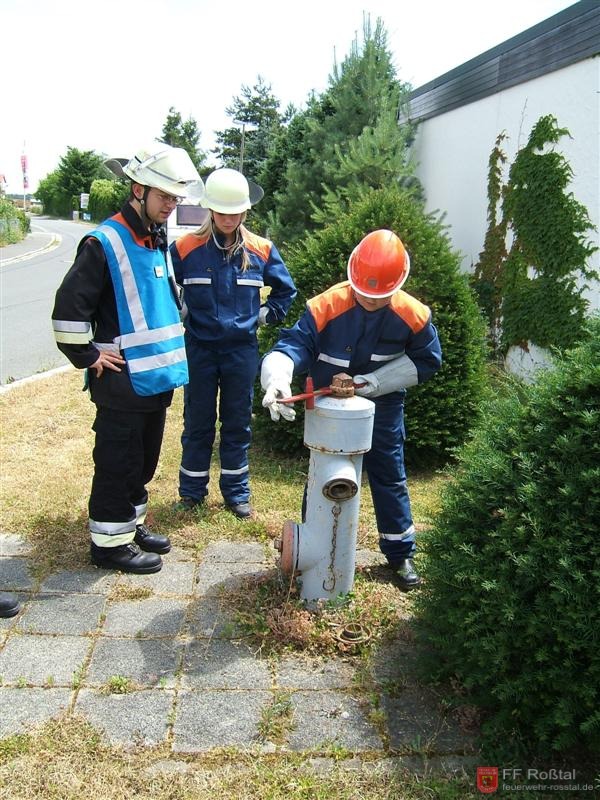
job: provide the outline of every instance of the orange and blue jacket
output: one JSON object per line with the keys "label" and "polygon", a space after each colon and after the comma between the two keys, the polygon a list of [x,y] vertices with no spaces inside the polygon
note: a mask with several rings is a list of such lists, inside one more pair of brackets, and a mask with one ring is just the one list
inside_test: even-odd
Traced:
{"label": "orange and blue jacket", "polygon": [[375,311],[368,311],[357,303],[351,285],[346,280],[308,301],[304,314],[293,327],[282,331],[279,340],[273,349],[285,353],[294,361],[294,374],[311,374],[316,389],[330,385],[335,373],[344,372],[352,376],[373,372],[386,363],[403,355],[408,356],[415,365],[420,383],[432,377],[441,365],[442,356],[440,342],[428,307],[402,290],[397,291],[392,297],[389,305]]}
{"label": "orange and blue jacket", "polygon": [[[261,304],[267,307],[266,323],[282,322],[296,294],[295,285],[275,245],[269,240],[252,233],[242,226],[240,229],[249,264],[247,270],[242,270],[242,252],[231,255],[219,248],[210,234],[206,236],[190,233],[175,241],[170,247],[176,281],[184,287],[184,299],[188,312],[185,322],[186,331],[207,347],[225,348],[255,341]],[[262,302],[261,293],[262,287],[272,287],[268,297]]]}

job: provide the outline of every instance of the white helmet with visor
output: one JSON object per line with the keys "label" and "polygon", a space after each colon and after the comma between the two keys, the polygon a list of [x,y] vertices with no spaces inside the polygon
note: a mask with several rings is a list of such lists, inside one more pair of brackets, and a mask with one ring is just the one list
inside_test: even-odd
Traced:
{"label": "white helmet with visor", "polygon": [[184,198],[190,203],[199,203],[204,193],[204,184],[188,153],[184,149],[161,144],[159,148],[139,150],[132,159],[112,159],[105,161],[105,165],[118,177],[127,178],[134,182],[144,186],[158,189],[172,196]]}

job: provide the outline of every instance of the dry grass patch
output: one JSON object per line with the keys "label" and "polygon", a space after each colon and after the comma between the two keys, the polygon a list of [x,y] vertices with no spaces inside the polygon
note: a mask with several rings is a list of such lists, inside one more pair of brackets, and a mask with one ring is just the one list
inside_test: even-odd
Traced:
{"label": "dry grass patch", "polygon": [[147,599],[153,596],[154,592],[150,587],[138,586],[132,584],[118,583],[112,587],[109,597],[109,600],[118,602],[131,601],[139,601]]}
{"label": "dry grass patch", "polygon": [[33,734],[14,736],[0,741],[0,797],[4,800],[145,800],[213,800],[217,797],[239,800],[393,800],[468,800],[479,796],[464,778],[417,777],[393,762],[381,767],[376,763],[355,759],[341,753],[328,758],[302,757],[291,754],[262,755],[258,752],[223,751],[205,756],[173,758],[166,746],[142,750],[111,747],[104,743],[99,732],[81,718],[68,717],[58,721],[51,721]]}
{"label": "dry grass patch", "polygon": [[245,581],[237,594],[237,607],[245,609],[235,613],[236,627],[252,639],[257,649],[268,655],[279,655],[286,651],[302,652],[308,655],[361,655],[369,651],[374,644],[389,635],[396,634],[398,625],[410,615],[410,596],[402,593],[388,580],[377,581],[377,571],[366,570],[357,574],[352,592],[335,602],[322,602],[315,610],[308,611],[300,598],[296,582],[276,572]]}

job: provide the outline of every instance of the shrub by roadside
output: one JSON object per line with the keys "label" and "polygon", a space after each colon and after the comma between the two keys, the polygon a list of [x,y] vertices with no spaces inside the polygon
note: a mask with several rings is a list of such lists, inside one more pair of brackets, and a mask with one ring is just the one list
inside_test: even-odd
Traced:
{"label": "shrub by roadside", "polygon": [[29,231],[30,227],[30,222],[29,218],[22,210],[15,207],[11,201],[4,197],[0,197],[0,246],[3,246],[21,241]]}

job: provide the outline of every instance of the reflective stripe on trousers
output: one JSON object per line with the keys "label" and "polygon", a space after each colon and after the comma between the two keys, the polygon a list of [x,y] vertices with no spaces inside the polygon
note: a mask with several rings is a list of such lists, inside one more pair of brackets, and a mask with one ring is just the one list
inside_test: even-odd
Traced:
{"label": "reflective stripe on trousers", "polygon": [[92,540],[99,547],[112,547],[132,542],[135,535],[135,526],[144,520],[148,496],[146,485],[153,477],[161,449],[166,413],[165,408],[150,413],[122,411],[98,407],[93,427],[96,435],[93,457],[95,467],[89,504],[89,528]]}

